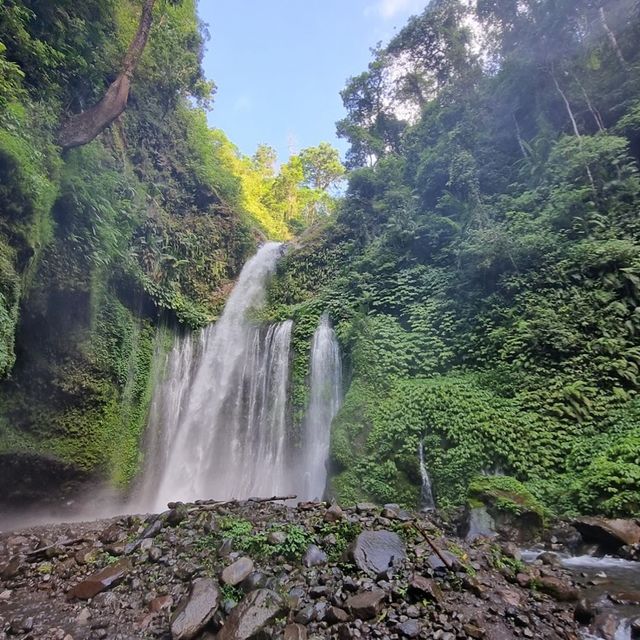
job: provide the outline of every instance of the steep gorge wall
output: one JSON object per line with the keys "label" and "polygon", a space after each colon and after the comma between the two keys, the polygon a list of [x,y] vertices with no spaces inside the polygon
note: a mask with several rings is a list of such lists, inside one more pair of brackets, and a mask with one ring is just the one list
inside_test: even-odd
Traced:
{"label": "steep gorge wall", "polygon": [[141,3],[133,1],[79,2],[6,1],[0,20],[0,298],[0,414],[0,457],[11,478],[4,478],[5,500],[34,497],[50,480],[56,484],[97,475],[125,487],[138,470],[139,444],[148,406],[153,375],[154,352],[164,348],[156,330],[158,323],[195,328],[210,322],[219,312],[227,287],[262,233],[238,201],[237,179],[210,152],[203,158],[204,141],[209,134],[203,113],[191,106],[193,99],[204,100],[212,89],[203,79],[200,64],[203,43],[193,1],[158,3],[152,35],[134,82],[127,112],[106,132],[89,145],[62,155],[54,142],[60,120],[93,102],[112,78],[137,22]]}

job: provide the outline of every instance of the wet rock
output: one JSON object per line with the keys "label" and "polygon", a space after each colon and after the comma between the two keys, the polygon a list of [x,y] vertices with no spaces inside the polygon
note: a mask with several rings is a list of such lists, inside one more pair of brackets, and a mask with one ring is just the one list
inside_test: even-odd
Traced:
{"label": "wet rock", "polygon": [[118,584],[127,574],[131,567],[129,560],[122,560],[111,566],[107,567],[92,575],[73,587],[69,593],[69,598],[88,599],[92,598],[103,591]]}
{"label": "wet rock", "polygon": [[245,580],[254,570],[254,563],[249,557],[242,557],[235,562],[224,569],[221,575],[221,581],[225,584],[232,586],[236,586]]}
{"label": "wet rock", "polygon": [[348,598],[345,604],[348,610],[355,616],[364,620],[368,620],[377,616],[382,610],[386,596],[384,591],[377,589],[372,591],[364,592],[355,595]]}
{"label": "wet rock", "polygon": [[349,552],[350,556],[358,567],[370,576],[375,577],[384,573],[406,559],[405,545],[401,538],[394,532],[382,530],[380,531],[365,531],[359,534]]}
{"label": "wet rock", "polygon": [[574,610],[574,617],[577,622],[582,625],[587,625],[591,623],[595,617],[596,612],[592,603],[583,598],[578,601]]}
{"label": "wet rock", "polygon": [[608,519],[592,517],[585,517],[573,521],[573,525],[579,532],[585,542],[594,542],[599,544],[608,550],[615,550],[625,545],[632,545],[640,543],[640,527],[635,520],[615,519]]}
{"label": "wet rock", "polygon": [[561,602],[570,602],[578,599],[579,595],[577,589],[568,582],[559,578],[551,576],[545,576],[540,578],[539,583],[540,590]]}
{"label": "wet rock", "polygon": [[186,505],[182,503],[178,502],[179,503],[170,503],[174,505],[169,511],[166,516],[166,522],[171,526],[176,526],[185,520],[188,516],[188,509]]}
{"label": "wet rock", "polygon": [[640,638],[640,617],[631,620],[630,624],[630,628],[631,638],[634,640]]}
{"label": "wet rock", "polygon": [[172,618],[171,625],[171,632],[173,640],[190,640],[195,637],[213,617],[219,606],[219,591],[214,581],[207,578],[198,578],[192,583],[190,593],[179,606]]}
{"label": "wet rock", "polygon": [[608,594],[609,599],[616,604],[620,605],[629,606],[640,606],[640,592],[620,592]]}
{"label": "wet rock", "polygon": [[221,631],[216,635],[216,640],[247,640],[260,632],[277,617],[286,611],[282,600],[278,594],[271,590],[265,589],[260,589],[249,594],[234,608]]}
{"label": "wet rock", "polygon": [[307,631],[305,627],[300,624],[293,623],[286,626],[284,630],[284,636],[283,640],[307,640]]}
{"label": "wet rock", "polygon": [[616,632],[618,628],[619,622],[615,615],[609,613],[605,613],[598,616],[593,624],[592,629],[594,634],[606,640],[615,640]]}
{"label": "wet rock", "polygon": [[561,567],[561,560],[557,553],[546,551],[537,556],[536,559],[542,562],[542,564],[554,567]]}
{"label": "wet rock", "polygon": [[327,554],[323,551],[317,546],[311,543],[307,549],[305,554],[303,558],[303,562],[304,566],[309,567],[325,565],[328,561]]}
{"label": "wet rock", "polygon": [[343,511],[340,506],[336,504],[332,504],[326,511],[323,518],[324,522],[330,523],[334,523],[339,521],[343,519],[344,515]]}

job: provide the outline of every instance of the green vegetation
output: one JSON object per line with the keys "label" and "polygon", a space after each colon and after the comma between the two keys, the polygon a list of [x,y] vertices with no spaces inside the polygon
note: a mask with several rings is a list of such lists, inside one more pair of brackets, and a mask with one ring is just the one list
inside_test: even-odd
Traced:
{"label": "green vegetation", "polygon": [[[602,10],[594,3],[519,2],[466,4],[455,0],[434,0],[384,47],[377,49],[367,71],[351,79],[342,94],[347,113],[337,129],[351,142],[349,187],[335,219],[304,234],[305,242],[287,255],[271,288],[269,314],[310,323],[324,309],[330,310],[348,361],[349,387],[333,429],[332,458],[337,471],[331,487],[340,500],[398,501],[417,507],[420,493],[418,447],[421,442],[439,505],[446,508],[464,504],[470,483],[482,473],[502,472],[519,483],[517,495],[529,495],[553,513],[640,514],[640,423],[637,418],[640,363],[640,229],[637,214],[640,197],[639,55],[640,9],[637,0],[621,0]],[[293,396],[298,406],[303,395],[304,352],[297,348]]]}
{"label": "green vegetation", "polygon": [[56,145],[60,124],[99,100],[118,70],[137,28],[142,4],[139,0],[84,1],[0,0],[0,381],[0,452],[25,451],[58,458],[81,470],[102,473],[118,486],[126,486],[138,471],[139,451],[156,365],[168,344],[165,330],[156,335],[159,324],[199,328],[217,318],[229,284],[259,240],[266,236],[284,239],[335,208],[335,200],[328,192],[345,172],[334,149],[326,145],[304,150],[275,172],[275,153],[262,146],[253,158],[243,157],[221,131],[208,129],[204,108],[209,104],[215,87],[202,74],[203,37],[194,0],[156,1],[152,31],[134,77],[126,113],[92,143],[63,154]]}
{"label": "green vegetation", "polygon": [[[310,543],[313,542],[314,536],[298,525],[274,526],[268,531],[256,532],[252,523],[245,519],[228,516],[220,519],[219,523],[221,536],[232,541],[234,549],[259,557],[268,557],[280,555],[292,560],[299,560],[305,552]],[[268,542],[268,534],[274,532],[282,532],[285,536],[282,543],[274,544]]]}

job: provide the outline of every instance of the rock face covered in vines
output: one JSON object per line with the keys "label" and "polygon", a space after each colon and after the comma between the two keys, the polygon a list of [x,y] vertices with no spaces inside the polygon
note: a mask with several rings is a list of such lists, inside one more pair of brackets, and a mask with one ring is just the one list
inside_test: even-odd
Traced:
{"label": "rock face covered in vines", "polygon": [[[301,324],[328,307],[349,360],[348,390],[332,436],[333,494],[344,500],[401,501],[418,506],[420,497],[420,444],[439,507],[457,507],[476,499],[467,493],[479,477],[496,491],[506,483],[554,513],[596,512],[622,516],[638,513],[640,483],[638,413],[640,266],[639,228],[635,214],[640,193],[638,83],[630,69],[637,69],[638,4],[630,0],[604,8],[527,2],[514,9],[480,2],[475,10],[453,1],[434,2],[378,51],[366,72],[351,79],[342,94],[348,116],[337,125],[350,144],[350,185],[337,217],[287,256],[272,290],[272,310],[283,316],[294,314]],[[481,25],[487,38],[467,28],[470,22]]]}

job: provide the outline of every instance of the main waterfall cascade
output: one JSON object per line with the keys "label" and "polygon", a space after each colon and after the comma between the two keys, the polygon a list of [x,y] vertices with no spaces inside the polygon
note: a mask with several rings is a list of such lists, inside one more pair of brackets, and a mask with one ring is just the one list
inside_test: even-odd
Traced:
{"label": "main waterfall cascade", "polygon": [[340,355],[337,340],[327,317],[323,317],[314,337],[311,356],[310,403],[304,425],[301,450],[295,450],[287,430],[292,322],[288,321],[263,327],[251,321],[248,313],[264,304],[268,279],[273,273],[283,247],[278,243],[267,243],[246,263],[219,320],[199,333],[179,338],[167,356],[164,376],[155,389],[147,432],[145,472],[133,502],[140,509],[160,510],[171,500],[223,499],[296,494],[300,500],[321,497],[324,491],[331,422],[338,410],[342,392]]}

